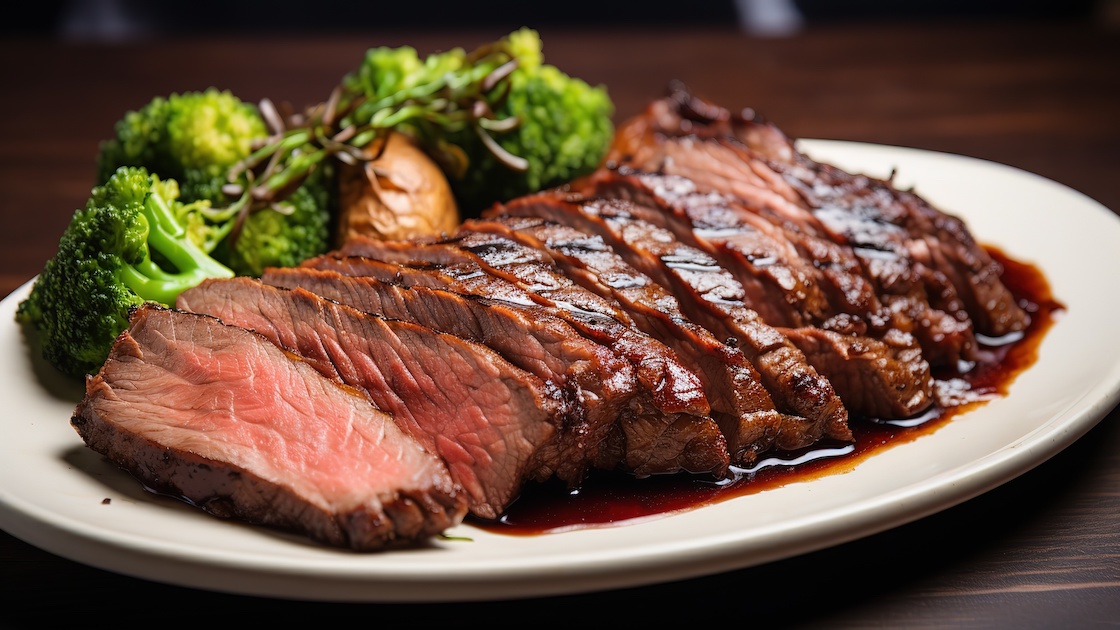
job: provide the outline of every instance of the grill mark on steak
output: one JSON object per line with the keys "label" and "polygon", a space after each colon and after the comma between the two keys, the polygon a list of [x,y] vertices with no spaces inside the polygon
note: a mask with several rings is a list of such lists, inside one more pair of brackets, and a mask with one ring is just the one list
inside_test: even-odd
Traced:
{"label": "grill mark on steak", "polygon": [[368,264],[362,274],[346,268],[312,268],[311,264],[331,263],[337,259],[326,256],[307,260],[301,267],[265,269],[261,281],[280,287],[301,288],[362,311],[416,323],[486,345],[511,362],[554,387],[565,404],[564,421],[558,441],[540,453],[533,476],[539,482],[554,476],[574,487],[583,481],[591,468],[613,469],[621,460],[621,446],[615,442],[615,423],[635,395],[634,378],[631,366],[609,350],[579,335],[565,322],[528,302],[519,306],[500,300],[470,296],[420,285],[404,286],[394,282],[406,270],[398,265],[379,264],[384,275],[378,277]]}
{"label": "grill mark on steak", "polygon": [[669,232],[626,214],[624,200],[599,200],[586,204],[568,203],[548,193],[523,197],[490,209],[482,216],[538,216],[601,236],[633,266],[676,294],[686,315],[722,339],[732,340],[755,366],[779,411],[784,413],[783,424],[775,441],[775,448],[794,450],[814,443],[823,437],[851,441],[847,410],[831,384],[808,363],[803,353],[782,333],[767,324],[743,301],[744,293],[737,281],[713,259],[701,251],[684,246]]}
{"label": "grill mark on steak", "polygon": [[599,236],[586,233],[569,226],[534,217],[501,217],[489,219],[472,219],[464,222],[463,229],[469,231],[486,231],[517,240],[524,245],[547,252],[566,275],[597,294],[612,299],[626,310],[635,325],[650,335],[665,341],[702,380],[716,419],[727,440],[733,464],[746,467],[771,448],[782,421],[769,393],[763,386],[757,372],[741,351],[720,342],[706,329],[692,322],[680,310],[678,300],[663,287],[630,265]]}
{"label": "grill mark on steak", "polygon": [[240,327],[226,325],[211,317],[145,305],[133,310],[130,327],[119,336],[100,372],[86,380],[86,391],[70,422],[86,444],[156,492],[177,497],[214,516],[292,531],[328,545],[368,551],[419,544],[461,522],[468,510],[464,496],[451,479],[443,463],[397,427],[390,416],[374,407],[368,398],[324,378],[309,365],[291,357],[264,338]]}
{"label": "grill mark on steak", "polygon": [[212,315],[227,323],[257,331],[277,345],[300,356],[327,377],[366,392],[379,408],[393,415],[400,426],[445,462],[454,480],[469,494],[471,513],[483,519],[497,519],[518,496],[540,452],[549,443],[555,440],[560,427],[559,405],[539,378],[514,366],[486,346],[406,321],[384,319],[329,300],[302,289],[278,288],[247,277],[208,280],[180,294],[177,306],[188,311]]}
{"label": "grill mark on steak", "polygon": [[[632,364],[638,390],[620,424],[625,440],[624,467],[637,477],[683,471],[723,476],[731,460],[725,437],[710,414],[711,410],[700,379],[680,362],[674,353],[663,343],[620,323],[607,312],[611,305],[571,282],[565,283],[544,265],[521,266],[516,263],[533,252],[522,250],[507,238],[497,250],[465,234],[453,239],[438,242],[396,241],[355,238],[344,244],[337,254],[372,258],[414,268],[397,276],[399,282],[441,282],[441,288],[484,296],[520,292],[517,302],[532,301],[567,323],[584,336],[611,349]],[[522,269],[532,286],[517,283],[516,276],[505,274],[494,266],[500,265],[512,275]],[[565,301],[549,299],[550,295],[564,295]],[[545,287],[559,287],[557,292],[549,293]]]}

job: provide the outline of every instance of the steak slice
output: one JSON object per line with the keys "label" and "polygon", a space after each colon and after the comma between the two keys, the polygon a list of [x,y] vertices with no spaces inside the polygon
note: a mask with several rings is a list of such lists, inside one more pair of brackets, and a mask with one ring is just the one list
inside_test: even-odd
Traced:
{"label": "steak slice", "polygon": [[247,277],[208,280],[180,294],[177,305],[181,309],[209,315],[259,333],[283,349],[296,353],[328,378],[365,392],[379,409],[391,414],[400,426],[428,450],[442,458],[455,481],[468,493],[471,513],[486,520],[499,517],[519,495],[525,481],[530,478],[542,449],[557,439],[561,422],[558,402],[539,378],[514,366],[486,346],[413,323],[383,318],[328,300],[306,290],[278,288]]}
{"label": "steak slice", "polygon": [[748,466],[762,453],[770,449],[782,421],[769,393],[763,386],[756,370],[739,349],[721,343],[706,329],[692,322],[680,310],[678,300],[663,287],[630,265],[599,236],[586,233],[569,226],[534,217],[501,217],[489,219],[470,219],[461,226],[463,230],[492,232],[547,253],[563,270],[566,275],[597,294],[614,300],[624,308],[635,325],[648,334],[665,341],[702,381],[716,419],[727,440],[732,463],[739,466]]}
{"label": "steak slice", "polygon": [[925,412],[938,402],[938,388],[928,363],[911,335],[900,331],[889,331],[875,338],[812,327],[778,328],[805,356],[808,362],[829,380],[851,414],[867,419],[885,420],[909,418]]}
{"label": "steak slice", "polygon": [[87,379],[85,395],[74,411],[71,424],[90,448],[101,454],[155,492],[176,497],[219,518],[236,519],[298,533],[325,544],[365,551],[419,544],[461,522],[467,512],[466,496],[453,482],[444,464],[356,391],[339,386],[262,337],[243,328],[223,324],[215,318],[146,305],[133,310],[129,329],[119,336],[100,371]]}
{"label": "steak slice", "polygon": [[[619,418],[623,449],[622,468],[637,476],[678,472],[710,473],[718,477],[725,476],[730,460],[726,440],[710,413],[710,408],[701,383],[664,345],[603,315],[580,309],[562,308],[491,272],[466,252],[451,245],[412,242],[351,239],[341,252],[376,254],[375,259],[399,265],[391,279],[404,284],[419,284],[477,296],[503,296],[513,304],[531,304],[570,326],[581,335],[611,350],[631,364],[635,378],[635,395]],[[352,264],[349,272],[376,274],[387,281],[392,269],[367,268],[363,271]]]}
{"label": "steak slice", "polygon": [[718,263],[701,251],[684,246],[669,232],[626,214],[627,202],[620,200],[589,200],[585,203],[569,203],[554,194],[546,193],[519,198],[486,211],[484,217],[507,215],[541,217],[601,236],[632,265],[675,294],[687,316],[717,336],[739,347],[753,364],[779,410],[786,414],[774,446],[784,450],[793,450],[812,444],[824,437],[847,441],[852,440],[847,410],[831,384],[806,359],[805,355],[781,332],[765,323],[758,314],[744,303],[741,287]]}

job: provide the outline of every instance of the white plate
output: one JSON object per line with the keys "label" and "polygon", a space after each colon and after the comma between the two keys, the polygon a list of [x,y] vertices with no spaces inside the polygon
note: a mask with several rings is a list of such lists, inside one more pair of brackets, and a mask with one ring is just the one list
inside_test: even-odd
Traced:
{"label": "white plate", "polygon": [[0,527],[31,544],[72,560],[120,573],[174,584],[235,593],[328,601],[465,601],[565,594],[649,584],[733,570],[824,548],[895,527],[960,503],[1020,475],[1065,448],[1103,418],[1120,400],[1120,326],[1115,325],[1120,299],[1120,220],[1100,204],[1062,185],[1013,168],[959,156],[883,146],[816,140],[801,145],[813,157],[855,171],[884,177],[895,167],[898,185],[909,186],[941,208],[963,217],[979,241],[999,246],[1012,258],[1040,266],[1067,313],[1052,327],[1040,347],[1038,362],[1015,380],[1007,396],[959,416],[938,431],[874,455],[846,473],[793,484],[679,514],[615,527],[527,537],[508,537],[463,525],[447,533],[470,540],[438,540],[431,548],[365,555],[330,549],[260,528],[218,520],[177,502],[153,497],[86,447],[68,422],[80,392],[56,378],[29,350],[12,315],[29,288],[26,284],[0,303],[0,393],[5,415],[0,451]]}

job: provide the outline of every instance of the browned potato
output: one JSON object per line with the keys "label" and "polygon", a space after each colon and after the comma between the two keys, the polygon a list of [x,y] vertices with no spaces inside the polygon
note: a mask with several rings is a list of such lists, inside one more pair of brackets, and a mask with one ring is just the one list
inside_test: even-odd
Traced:
{"label": "browned potato", "polygon": [[339,164],[339,216],[337,237],[339,244],[356,235],[387,239],[405,239],[454,231],[461,223],[458,207],[446,177],[436,163],[407,136],[390,131],[385,145],[377,159],[355,165]]}

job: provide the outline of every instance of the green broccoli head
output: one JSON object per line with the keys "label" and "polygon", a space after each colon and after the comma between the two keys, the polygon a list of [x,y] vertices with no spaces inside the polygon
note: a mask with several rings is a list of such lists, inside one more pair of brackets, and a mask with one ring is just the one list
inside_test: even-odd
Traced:
{"label": "green broccoli head", "polygon": [[329,163],[323,163],[309,175],[307,180],[283,200],[248,214],[238,233],[225,243],[225,247],[214,252],[214,256],[224,260],[240,275],[260,276],[266,267],[292,267],[307,259],[325,253],[332,245],[333,224],[337,197],[332,188],[334,167]]}
{"label": "green broccoli head", "polygon": [[94,371],[103,363],[116,336],[127,326],[129,309],[144,300],[121,281],[120,270],[128,265],[127,259],[140,259],[145,240],[146,224],[133,209],[105,205],[97,210],[87,209],[77,211],[60,240],[57,254],[46,262],[28,297],[18,305],[17,318],[37,331],[43,357],[62,372],[74,376]]}
{"label": "green broccoli head", "polygon": [[35,330],[44,358],[62,372],[75,377],[95,371],[104,362],[116,337],[127,327],[130,308],[149,300],[172,306],[178,294],[210,277],[233,277],[233,272],[203,251],[188,238],[185,229],[177,222],[178,184],[173,180],[161,180],[140,167],[123,167],[114,172],[103,185],[93,188],[85,206],[75,212],[60,239],[56,254],[45,263],[28,296],[18,305],[16,319]]}
{"label": "green broccoli head", "polygon": [[226,183],[228,170],[252,153],[255,142],[268,135],[267,127],[256,106],[242,101],[229,91],[209,88],[203,91],[183,92],[155,98],[137,110],[127,112],[114,126],[115,136],[100,144],[97,167],[98,182],[105,182],[119,166],[142,166],[164,178],[175,179],[181,186],[183,199],[189,201],[207,199],[217,205],[226,203],[221,188]]}
{"label": "green broccoli head", "polygon": [[614,133],[612,120],[614,105],[603,86],[592,86],[580,79],[569,76],[554,66],[540,63],[539,42],[534,35],[531,39],[539,44],[534,53],[532,47],[509,78],[509,93],[495,108],[496,119],[518,118],[519,124],[510,131],[497,131],[490,134],[505,151],[526,161],[524,170],[513,169],[502,161],[477,137],[472,138],[463,133],[459,144],[468,150],[470,166],[462,178],[451,181],[466,213],[476,212],[493,203],[563,184],[594,169],[605,156]]}
{"label": "green broccoli head", "polygon": [[402,97],[418,95],[414,90],[424,91],[425,86],[433,85],[448,73],[457,72],[468,64],[465,51],[459,47],[421,59],[416,49],[410,46],[392,47],[381,46],[369,49],[357,70],[344,76],[342,82],[343,87],[351,94],[362,94],[379,109],[388,102],[402,102]]}

